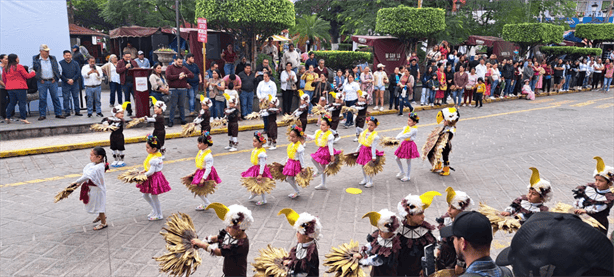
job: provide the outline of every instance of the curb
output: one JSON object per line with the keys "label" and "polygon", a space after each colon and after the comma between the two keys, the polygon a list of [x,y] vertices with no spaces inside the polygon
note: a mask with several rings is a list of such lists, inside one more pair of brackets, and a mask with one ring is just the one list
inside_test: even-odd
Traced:
{"label": "curb", "polygon": [[[0,151],[0,158],[18,157],[23,156],[62,152],[92,148],[98,146],[109,146],[110,144],[109,140],[99,140],[101,141],[96,141],[80,143],[33,148],[4,151]],[[572,90],[564,92],[559,92],[544,93],[536,94],[536,97],[551,96],[562,94],[566,94],[579,92],[590,91],[590,89],[582,89],[580,90]],[[260,130],[264,128],[264,123],[251,125],[239,126],[239,132],[256,130]],[[455,104],[448,104],[435,107],[427,106],[418,106],[413,109],[416,111],[422,111],[438,109],[445,107],[453,107]],[[494,102],[508,101],[515,100],[524,99],[527,97],[521,96],[520,97],[488,99],[484,100],[484,104]],[[145,137],[132,137],[125,139],[125,144],[129,144],[145,142]],[[374,111],[368,113],[375,116],[394,114],[399,112],[396,110],[389,110],[385,111]],[[185,138],[179,133],[166,133],[166,139]],[[220,134],[227,133],[227,128],[221,128],[217,129],[212,129],[210,134]],[[307,120],[309,124],[317,122],[317,118],[311,118]],[[278,126],[288,126],[288,123],[278,123]],[[199,134],[194,134],[189,137],[195,137]]]}

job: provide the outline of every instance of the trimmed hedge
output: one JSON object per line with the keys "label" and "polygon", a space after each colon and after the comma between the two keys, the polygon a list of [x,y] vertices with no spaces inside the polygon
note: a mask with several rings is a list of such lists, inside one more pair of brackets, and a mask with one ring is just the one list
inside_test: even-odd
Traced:
{"label": "trimmed hedge", "polygon": [[583,38],[591,40],[604,41],[614,41],[614,23],[605,23],[601,24],[580,24],[576,25],[575,36],[579,38]]}
{"label": "trimmed hedge", "polygon": [[411,39],[418,39],[427,37],[444,30],[446,26],[445,19],[445,10],[436,8],[416,8],[399,5],[398,7],[388,8],[383,8],[377,11],[377,15],[375,32],[395,36],[404,41]]}
{"label": "trimmed hedge", "polygon": [[564,27],[545,23],[521,23],[519,24],[506,24],[503,28],[502,38],[507,41],[514,42],[523,45],[535,45],[540,44],[561,43],[563,40]]}
{"label": "trimmed hedge", "polygon": [[370,52],[341,51],[313,51],[316,59],[324,59],[326,66],[336,70],[339,69],[349,69],[360,63],[367,61],[372,64],[373,60],[373,54]]}
{"label": "trimmed hedge", "polygon": [[251,29],[257,33],[262,33],[265,37],[280,32],[285,29],[289,29],[295,25],[295,12],[293,3],[287,0],[234,0],[230,1],[224,0],[197,0],[195,10],[196,18],[201,17],[208,19],[208,27],[220,27],[226,29]]}
{"label": "trimmed hedge", "polygon": [[571,55],[575,55],[588,56],[588,55],[600,57],[602,54],[602,49],[598,48],[588,48],[569,46],[544,46],[540,48],[541,53],[552,55],[560,55],[564,54]]}

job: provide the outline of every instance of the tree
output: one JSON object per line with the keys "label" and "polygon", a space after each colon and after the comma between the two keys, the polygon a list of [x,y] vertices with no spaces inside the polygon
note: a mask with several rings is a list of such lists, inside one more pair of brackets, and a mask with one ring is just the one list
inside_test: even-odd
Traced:
{"label": "tree", "polygon": [[401,5],[395,8],[388,8],[380,9],[377,13],[377,19],[375,31],[379,33],[392,35],[398,37],[401,41],[413,43],[419,39],[428,37],[444,30],[446,26],[445,17],[445,10],[436,8],[414,8]]}
{"label": "tree", "polygon": [[541,23],[523,23],[519,24],[508,24],[503,27],[503,39],[519,44],[524,55],[528,47],[532,48],[533,46],[541,44],[560,43],[562,42],[563,38],[564,27],[551,24]]}
{"label": "tree", "polygon": [[[285,0],[235,0],[231,1],[221,0],[197,0],[196,5],[196,16],[206,18],[209,26],[216,29],[223,30],[234,35],[236,39],[248,39],[249,49],[255,50],[256,40],[256,36],[259,35],[262,42],[271,35],[279,33],[284,30],[295,26],[295,11],[292,2]],[[255,54],[250,50],[250,55],[254,60]]]}
{"label": "tree", "polygon": [[104,18],[100,16],[100,14],[106,4],[108,0],[69,0],[67,2],[69,13],[69,15],[72,15],[73,23],[87,28],[91,28],[99,30],[103,30],[107,31],[115,28],[115,25],[104,20]]}
{"label": "tree", "polygon": [[301,41],[309,40],[314,43],[317,40],[331,41],[330,29],[330,25],[324,20],[323,20],[316,15],[305,15],[302,17],[297,17],[295,26],[289,30],[290,34],[298,34],[298,40]]}
{"label": "tree", "polygon": [[592,46],[595,47],[600,43],[606,41],[614,41],[614,23],[605,23],[601,24],[580,24],[576,25],[575,37],[584,38],[592,41]]}
{"label": "tree", "polygon": [[[106,22],[113,24],[117,27],[122,26],[137,25],[147,27],[176,26],[176,9],[174,0],[105,0],[106,2],[100,14]],[[195,22],[194,12],[195,0],[180,0],[179,15],[180,13],[180,22]]]}

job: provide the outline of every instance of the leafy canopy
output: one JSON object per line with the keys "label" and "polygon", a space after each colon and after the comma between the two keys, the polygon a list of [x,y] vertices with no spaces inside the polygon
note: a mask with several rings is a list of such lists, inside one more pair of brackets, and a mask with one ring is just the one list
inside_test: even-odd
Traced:
{"label": "leafy canopy", "polygon": [[377,13],[376,32],[384,34],[389,34],[397,37],[403,41],[427,37],[444,30],[446,26],[445,19],[445,10],[437,8],[415,8],[404,6],[399,6],[394,8],[386,8],[380,9]]}
{"label": "leafy canopy", "polygon": [[581,38],[585,38],[589,40],[604,41],[614,41],[614,23],[606,23],[602,24],[580,24],[576,25],[575,36]]}

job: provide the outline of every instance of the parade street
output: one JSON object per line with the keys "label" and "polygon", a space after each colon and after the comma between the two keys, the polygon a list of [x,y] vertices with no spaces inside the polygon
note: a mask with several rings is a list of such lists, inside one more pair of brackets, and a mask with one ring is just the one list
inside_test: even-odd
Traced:
{"label": "parade street", "polygon": [[[289,250],[296,242],[295,233],[284,216],[276,216],[282,208],[291,208],[299,213],[308,212],[319,217],[323,225],[322,238],[318,243],[321,275],[325,275],[324,256],[333,247],[354,239],[364,246],[367,235],[374,230],[367,219],[360,219],[365,213],[386,208],[397,213],[397,203],[409,193],[418,195],[430,190],[442,193],[425,212],[425,220],[436,226],[435,218],[446,213],[445,189],[449,186],[467,193],[475,201],[474,210],[480,201],[503,211],[517,196],[527,193],[532,166],[538,168],[542,178],[552,182],[554,196],[547,206],[554,206],[557,202],[572,203],[572,189],[593,181],[594,156],[601,156],[607,165],[614,164],[614,98],[611,93],[591,91],[538,98],[534,101],[516,100],[485,104],[483,108],[462,107],[450,159],[453,170],[446,178],[430,172],[430,163],[418,159],[413,161],[411,180],[403,183],[395,178],[398,168],[394,160],[394,148],[386,148],[386,164],[383,171],[374,177],[374,187],[366,188],[357,184],[362,180],[361,167],[343,167],[337,175],[328,178],[328,190],[313,190],[320,180],[316,177],[309,187],[302,190],[299,198],[293,200],[286,196],[294,191],[287,183],[277,182],[276,187],[267,198],[269,204],[258,206],[247,200],[248,193],[240,183],[240,173],[249,167],[253,132],[239,132],[239,151],[231,153],[222,149],[229,143],[226,135],[213,135],[215,166],[223,182],[209,199],[226,205],[241,204],[252,210],[255,221],[247,231],[250,241],[249,263],[269,244]],[[132,167],[141,167],[147,154],[144,143],[126,144],[126,167],[108,171],[105,175],[107,190],[106,213],[109,227],[100,231],[92,231],[95,216],[85,213],[78,191],[58,203],[53,202],[54,196],[80,176],[83,168],[89,161],[90,149],[3,159],[0,164],[0,276],[158,276],[158,264],[151,258],[165,253],[165,242],[159,233],[166,220],[148,222],[147,216],[151,208],[134,185],[123,183],[117,179],[117,175]],[[166,140],[167,153],[163,171],[173,190],[159,196],[165,217],[178,212],[186,213],[192,217],[200,238],[217,233],[224,226],[213,210],[197,212],[193,209],[201,203],[180,182],[180,178],[195,171],[194,158],[198,151],[196,137]],[[437,109],[418,112],[420,119],[416,142],[419,150],[436,124]],[[379,136],[395,136],[407,123],[406,113],[402,118],[395,115],[380,116]],[[194,276],[222,276],[222,259],[201,251],[203,262]],[[278,150],[268,151],[268,162],[286,163],[285,127],[279,127]],[[339,127],[342,140],[334,146],[348,154],[356,149],[357,143],[352,141],[356,130]],[[504,247],[509,246],[512,235],[500,232],[494,235],[491,256],[495,257]],[[91,141],[106,139],[109,133],[94,133]],[[307,145],[306,154],[314,153],[317,148],[311,140]],[[344,192],[351,187],[362,189],[362,194],[355,195]],[[310,123],[306,133],[313,134],[317,127]],[[248,275],[252,275],[252,267],[248,264]],[[306,156],[307,165],[312,166],[310,159]],[[62,137],[47,137],[52,141]]]}

